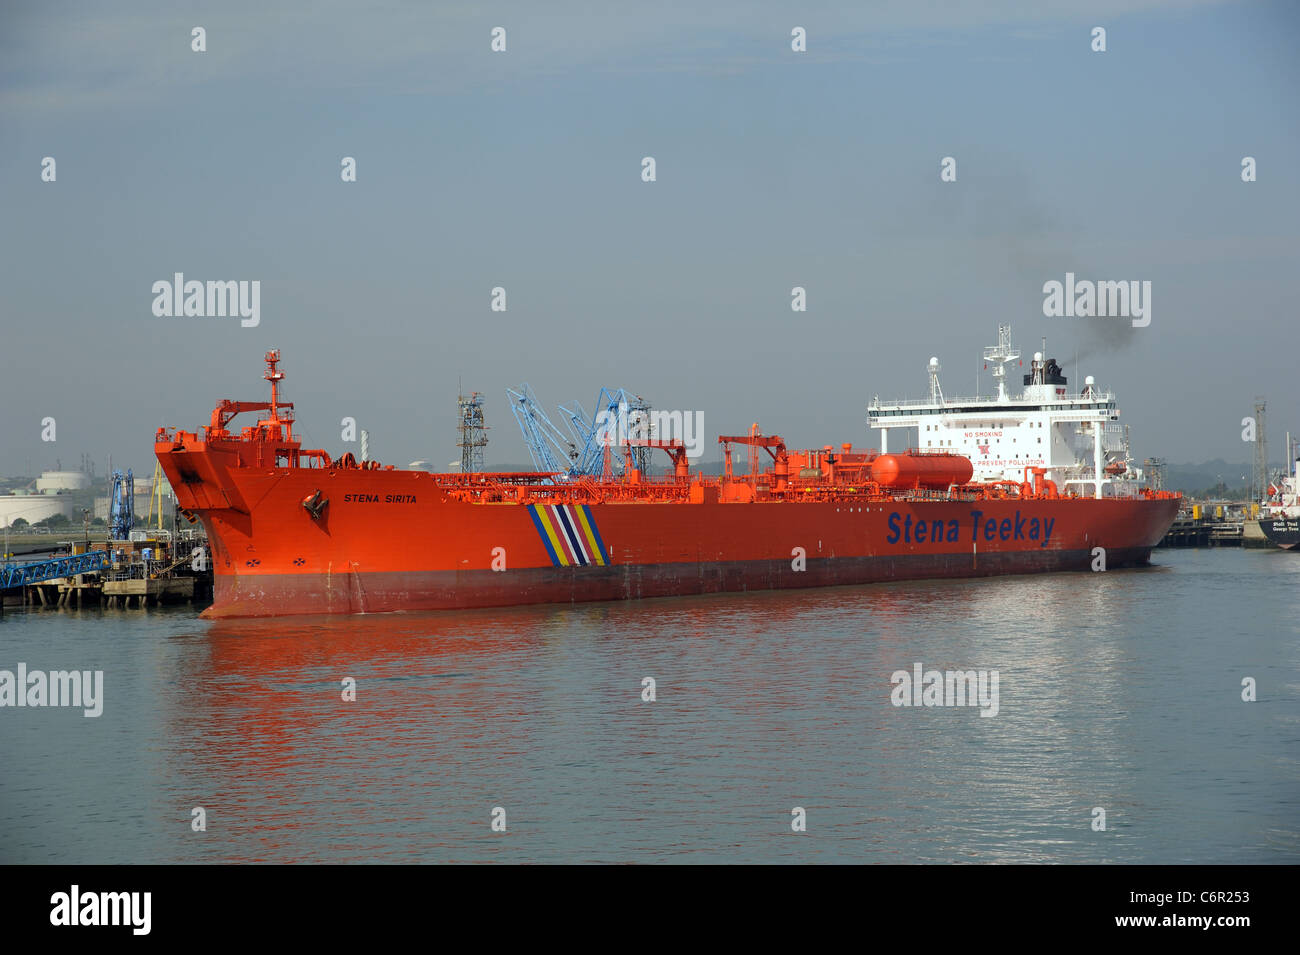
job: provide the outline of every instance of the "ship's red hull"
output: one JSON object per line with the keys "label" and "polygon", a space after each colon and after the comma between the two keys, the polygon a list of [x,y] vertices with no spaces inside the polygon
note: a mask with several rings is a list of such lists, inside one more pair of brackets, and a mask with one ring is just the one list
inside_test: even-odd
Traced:
{"label": "ship's red hull", "polygon": [[[222,501],[202,482],[185,483],[178,455],[163,455],[182,505],[199,513],[212,541],[215,574],[214,603],[207,616],[254,616],[299,613],[350,613],[657,597],[747,590],[826,586],[933,577],[963,577],[1091,569],[1103,547],[1106,569],[1145,563],[1177,513],[1178,499],[856,501],[721,503],[713,492],[697,502],[610,502],[581,505],[470,502],[450,497],[432,474],[400,471],[333,471],[317,469],[231,469],[221,473]],[[315,518],[301,503],[320,490],[326,505]],[[583,565],[575,541],[589,559]]]}
{"label": "ship's red hull", "polygon": [[[805,573],[792,572],[789,561],[740,561],[706,564],[686,563],[597,568],[529,568],[502,574],[490,571],[355,572],[350,574],[256,574],[220,575],[216,577],[214,606],[203,613],[210,618],[325,613],[364,613],[619,600],[761,590],[835,586],[930,578],[953,578],[1089,570],[1094,559],[1090,551],[1055,550],[1041,553],[1015,552],[972,555],[912,555],[893,557],[848,557],[809,561]],[[1147,564],[1151,547],[1107,550],[1107,569]]]}
{"label": "ship's red hull", "polygon": [[[764,589],[816,587],[892,580],[1115,568],[1145,562],[1176,516],[1181,498],[1160,492],[1101,499],[1061,497],[1042,469],[1026,468],[1025,483],[963,484],[972,474],[969,460],[949,454],[874,456],[842,445],[840,451],[788,452],[779,436],[724,436],[726,465],[723,477],[692,476],[681,442],[655,442],[674,459],[674,476],[647,482],[632,465],[630,444],[623,476],[585,477],[555,481],[537,474],[444,475],[398,470],[303,448],[293,436],[293,407],[278,401],[278,351],[267,352],[270,402],[220,402],[202,434],[159,430],[154,449],[182,509],[203,522],[212,547],[215,603],[204,614],[213,617],[423,610],[658,597]],[[732,443],[767,450],[773,468],[738,478],[731,472]],[[226,427],[235,414],[264,409],[269,415],[236,435]]]}

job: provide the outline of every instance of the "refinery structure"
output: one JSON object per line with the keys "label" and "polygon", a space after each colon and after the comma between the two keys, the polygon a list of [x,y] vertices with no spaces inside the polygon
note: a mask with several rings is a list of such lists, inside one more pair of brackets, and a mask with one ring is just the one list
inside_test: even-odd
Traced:
{"label": "refinery structure", "polygon": [[0,495],[0,528],[10,528],[20,519],[31,526],[58,516],[74,518],[74,495],[90,489],[94,480],[93,469],[88,458],[83,458],[83,470],[64,470],[57,463],[55,469],[42,472],[37,478],[26,485]]}
{"label": "refinery structure", "polygon": [[[89,497],[93,492],[91,476],[83,472],[45,472],[34,482],[34,487],[18,488],[7,494],[0,494],[0,528],[12,527],[20,518],[28,525],[36,525],[59,515],[75,523],[81,523],[83,508],[78,505],[84,502],[88,517],[105,522],[110,521],[115,492],[111,486],[105,489],[110,493]],[[173,493],[165,478],[156,472],[153,478],[134,478],[130,488],[134,512],[150,523],[161,527],[164,520],[170,523],[175,502]]]}

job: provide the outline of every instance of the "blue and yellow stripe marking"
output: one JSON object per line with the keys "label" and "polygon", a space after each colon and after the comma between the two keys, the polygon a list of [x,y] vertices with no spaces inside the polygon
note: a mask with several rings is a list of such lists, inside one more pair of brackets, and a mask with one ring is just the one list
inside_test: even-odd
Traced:
{"label": "blue and yellow stripe marking", "polygon": [[562,566],[559,554],[557,552],[557,542],[548,524],[536,505],[529,505],[528,510],[552,562],[553,566]]}
{"label": "blue and yellow stripe marking", "polygon": [[557,506],[554,510],[555,515],[560,524],[569,546],[570,554],[577,563],[585,566],[590,562],[587,555],[587,547],[576,532],[574,522],[567,506]]}
{"label": "blue and yellow stripe marking", "polygon": [[529,513],[554,566],[560,567],[589,565],[608,566],[608,555],[594,518],[588,505],[535,505],[528,505]]}
{"label": "blue and yellow stripe marking", "polygon": [[578,516],[585,532],[593,544],[594,552],[598,555],[597,562],[600,566],[606,566],[609,562],[607,553],[595,521],[587,505],[581,505],[578,509]]}

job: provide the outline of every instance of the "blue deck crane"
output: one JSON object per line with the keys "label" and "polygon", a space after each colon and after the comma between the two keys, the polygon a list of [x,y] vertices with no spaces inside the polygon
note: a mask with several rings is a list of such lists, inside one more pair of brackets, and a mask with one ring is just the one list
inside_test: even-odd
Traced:
{"label": "blue deck crane", "polygon": [[549,420],[529,385],[525,383],[517,390],[507,388],[512,410],[519,424],[535,468],[539,471],[568,475],[578,454],[576,444]]}
{"label": "blue deck crane", "polygon": [[[601,388],[596,400],[596,413],[590,417],[581,403],[574,401],[571,407],[559,406],[567,432],[549,420],[528,383],[516,390],[508,389],[511,405],[537,471],[561,473],[565,478],[600,477],[604,471],[605,447],[621,448],[641,425],[649,408],[644,400],[621,389]],[[611,472],[617,474],[623,472],[623,454],[611,454]],[[644,472],[646,448],[633,448],[634,461]]]}

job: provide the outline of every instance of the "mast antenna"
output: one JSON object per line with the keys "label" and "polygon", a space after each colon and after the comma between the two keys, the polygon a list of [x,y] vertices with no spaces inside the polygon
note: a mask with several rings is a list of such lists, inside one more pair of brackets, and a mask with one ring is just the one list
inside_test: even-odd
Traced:
{"label": "mast antenna", "polygon": [[1009,325],[999,325],[999,340],[996,346],[985,347],[984,356],[985,362],[993,362],[992,376],[997,387],[997,399],[1001,402],[1006,402],[1008,398],[1005,383],[1005,371],[1004,364],[1019,360],[1020,356],[1013,348],[1011,342],[1011,330]]}

